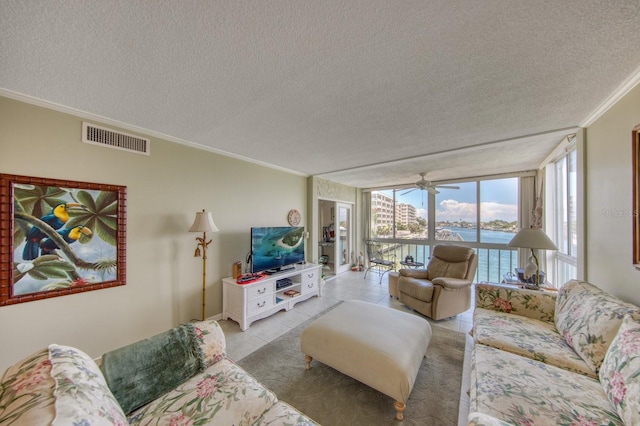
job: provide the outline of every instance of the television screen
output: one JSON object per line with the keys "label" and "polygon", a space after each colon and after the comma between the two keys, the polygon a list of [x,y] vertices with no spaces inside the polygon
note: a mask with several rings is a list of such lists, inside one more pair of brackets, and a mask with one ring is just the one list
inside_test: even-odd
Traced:
{"label": "television screen", "polygon": [[305,260],[304,246],[304,227],[252,227],[251,232],[252,273],[255,273],[268,270],[272,270],[276,271],[284,267],[298,263]]}

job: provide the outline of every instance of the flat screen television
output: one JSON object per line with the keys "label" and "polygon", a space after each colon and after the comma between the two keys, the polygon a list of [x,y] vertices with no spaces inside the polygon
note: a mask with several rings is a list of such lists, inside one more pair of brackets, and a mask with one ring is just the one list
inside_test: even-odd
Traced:
{"label": "flat screen television", "polygon": [[256,273],[264,271],[274,273],[292,266],[305,260],[304,243],[304,227],[251,227],[251,251],[252,257],[251,272]]}

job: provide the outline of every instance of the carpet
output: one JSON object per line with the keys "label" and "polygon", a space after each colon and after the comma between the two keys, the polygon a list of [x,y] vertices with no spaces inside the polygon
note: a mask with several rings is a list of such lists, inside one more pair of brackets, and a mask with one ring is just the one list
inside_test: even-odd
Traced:
{"label": "carpet", "polygon": [[313,361],[311,370],[305,370],[304,356],[300,350],[299,339],[303,329],[321,313],[239,361],[238,364],[276,394],[280,400],[285,401],[323,426],[360,425],[419,425],[424,426],[457,425],[465,346],[465,334],[432,325],[432,339],[417,377],[404,414],[404,422],[396,421],[393,399],[317,361]]}

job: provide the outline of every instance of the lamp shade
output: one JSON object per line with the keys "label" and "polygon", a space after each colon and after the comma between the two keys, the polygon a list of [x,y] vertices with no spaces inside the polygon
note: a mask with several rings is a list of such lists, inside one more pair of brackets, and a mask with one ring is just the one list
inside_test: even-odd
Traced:
{"label": "lamp shade", "polygon": [[557,250],[558,248],[550,238],[546,235],[542,229],[538,228],[522,228],[506,246],[535,249]]}
{"label": "lamp shade", "polygon": [[189,230],[189,232],[218,232],[219,230],[216,226],[213,220],[211,212],[205,212],[204,210],[201,212],[197,212],[195,219],[193,224]]}

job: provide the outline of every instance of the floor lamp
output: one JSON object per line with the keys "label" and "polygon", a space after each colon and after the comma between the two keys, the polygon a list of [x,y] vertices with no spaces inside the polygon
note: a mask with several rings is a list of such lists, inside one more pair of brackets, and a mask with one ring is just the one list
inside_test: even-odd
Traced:
{"label": "floor lamp", "polygon": [[538,289],[540,285],[539,261],[535,254],[534,249],[557,250],[558,249],[551,239],[547,236],[543,230],[539,228],[522,228],[506,246],[513,247],[530,248],[534,263],[526,266],[525,271],[535,273],[535,283],[531,284],[525,284],[524,288]]}
{"label": "floor lamp", "polygon": [[198,242],[194,255],[194,257],[201,257],[201,247],[202,249],[202,266],[203,270],[202,275],[202,320],[205,321],[205,312],[206,276],[206,270],[207,248],[211,241],[212,240],[206,241],[206,232],[218,232],[219,230],[214,223],[211,212],[206,212],[203,208],[202,212],[197,212],[194,222],[188,232],[202,232],[204,236],[195,238]]}

